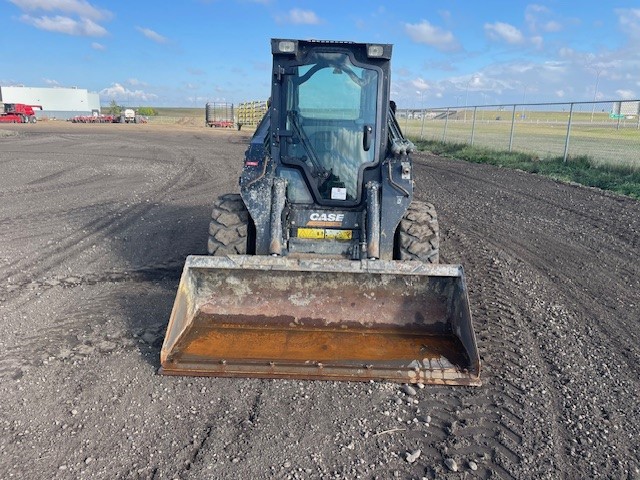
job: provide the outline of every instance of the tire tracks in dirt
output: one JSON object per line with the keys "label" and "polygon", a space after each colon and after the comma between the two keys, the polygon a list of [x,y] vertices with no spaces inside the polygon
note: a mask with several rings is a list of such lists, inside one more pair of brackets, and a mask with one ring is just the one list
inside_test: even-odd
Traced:
{"label": "tire tracks in dirt", "polygon": [[207,461],[218,460],[214,463],[224,462],[239,463],[242,458],[250,454],[246,446],[251,444],[251,435],[259,420],[262,395],[265,391],[267,381],[262,380],[253,382],[252,388],[255,392],[252,400],[248,399],[245,403],[246,407],[240,408],[223,397],[217,400],[222,401],[218,407],[229,414],[227,421],[222,423],[214,419],[208,422],[193,435],[193,439],[182,450],[179,454],[184,460],[175,464],[184,466],[176,469],[175,474],[184,477],[202,478],[203,475],[211,476],[215,473],[207,469]]}
{"label": "tire tracks in dirt", "polygon": [[[534,213],[546,210],[553,212],[553,216],[549,216],[548,220],[556,226],[569,224],[574,226],[582,224],[579,219],[588,221],[589,228],[597,230],[608,237],[624,243],[620,252],[627,256],[629,247],[634,248],[640,244],[640,206],[637,201],[618,195],[582,186],[569,184],[528,173],[506,170],[507,178],[502,169],[491,168],[491,173],[482,172],[483,165],[467,164],[465,168],[460,168],[460,160],[440,159],[437,166],[429,164],[429,157],[419,156],[416,162],[419,171],[435,179],[445,175],[456,178],[468,188],[476,184],[482,186],[485,191],[491,189],[511,206],[521,204],[522,208]],[[612,207],[628,209],[627,219],[628,224],[621,223],[618,217],[613,217],[608,214]],[[578,194],[584,203],[579,206],[573,204],[572,197],[574,193]],[[527,192],[538,185],[540,191],[551,190],[549,195]],[[439,186],[448,188],[449,193],[454,194],[458,193],[451,185],[441,182]],[[519,182],[513,183],[513,176],[523,176]],[[599,208],[596,213],[592,207]],[[502,182],[494,179],[501,178]]]}
{"label": "tire tracks in dirt", "polygon": [[7,294],[19,291],[31,298],[27,301],[47,302],[52,298],[74,298],[78,290],[83,291],[95,285],[108,286],[107,294],[89,295],[78,292],[85,300],[77,305],[70,303],[63,309],[40,314],[52,318],[45,322],[39,322],[36,331],[30,329],[21,335],[19,340],[0,350],[0,378],[10,377],[15,380],[21,378],[25,370],[38,366],[59,363],[74,363],[95,355],[116,355],[128,350],[153,348],[157,358],[166,327],[166,318],[148,314],[148,321],[142,325],[124,325],[112,321],[113,316],[104,305],[113,304],[113,291],[122,292],[117,284],[133,284],[125,290],[129,292],[138,285],[150,283],[160,284],[169,282],[173,284],[179,279],[183,265],[181,261],[153,267],[145,267],[126,271],[91,274],[77,277],[51,278],[43,282],[33,282],[22,285],[13,285]]}
{"label": "tire tracks in dirt", "polygon": [[[176,252],[192,251],[205,197],[213,201],[220,188],[234,187],[232,176],[244,145],[226,132],[209,145],[210,132],[178,133],[164,141],[152,131],[143,135],[131,131],[104,137],[106,148],[96,134],[85,135],[99,150],[143,146],[139,160],[155,168],[92,198],[95,183],[58,192],[52,189],[5,210],[26,221],[37,217],[38,202],[51,194],[45,227],[11,237],[10,247],[26,255],[11,267],[27,269],[4,293],[11,304],[1,314],[8,334],[0,338],[3,393],[2,421],[6,464],[11,470],[116,478],[357,478],[634,478],[639,470],[640,407],[637,372],[630,364],[638,358],[636,313],[629,305],[638,297],[634,281],[638,277],[636,208],[625,200],[515,172],[420,156],[414,168],[417,183],[425,187],[440,216],[442,262],[464,264],[476,333],[483,365],[481,388],[427,386],[412,396],[397,385],[242,379],[201,379],[155,376],[159,346],[182,260]],[[66,166],[56,156],[53,163],[33,173],[23,164],[11,172],[17,179],[26,170],[34,188],[66,182],[68,175],[45,177]],[[130,172],[115,153],[107,166],[124,178]],[[86,253],[86,246],[107,240],[109,235],[120,236],[105,249]],[[61,243],[39,249],[49,227]],[[56,153],[85,136],[54,140]],[[85,176],[103,162],[100,157],[87,158]],[[407,462],[406,452],[418,448],[423,451],[414,463]],[[455,459],[459,471],[449,471],[444,459]],[[156,212],[144,209],[161,202],[168,204]],[[79,270],[51,269],[66,262]],[[44,136],[36,149],[47,149]],[[79,142],[73,155],[82,155]]]}
{"label": "tire tracks in dirt", "polygon": [[[484,456],[478,463],[488,477],[495,474],[503,478],[522,478],[525,471],[534,478],[554,478],[548,472],[564,468],[562,456],[557,453],[560,442],[556,425],[548,419],[547,410],[552,401],[551,389],[546,380],[545,367],[532,345],[532,334],[524,324],[522,312],[513,307],[513,292],[504,270],[506,259],[498,253],[488,249],[476,238],[470,237],[455,229],[445,227],[443,232],[445,252],[465,252],[465,256],[473,254],[472,260],[466,259],[465,266],[472,272],[484,271],[482,278],[470,280],[470,298],[483,366],[483,387],[466,391],[460,395],[454,395],[455,403],[448,405],[441,420],[452,433],[439,447],[445,455],[464,458],[472,452],[480,451]],[[446,253],[444,261],[454,261],[455,254]],[[446,390],[442,392],[443,398],[451,398],[451,393]],[[529,378],[523,378],[522,372],[527,372]]]}
{"label": "tire tracks in dirt", "polygon": [[[524,192],[529,210],[539,211],[539,216],[545,216],[544,221],[528,221],[525,214],[514,208],[504,210],[501,214],[503,218],[496,220],[489,209],[478,208],[469,202],[464,204],[469,211],[461,215],[471,231],[482,232],[479,241],[491,244],[496,251],[504,250],[534,269],[540,278],[551,278],[563,287],[557,294],[571,301],[572,307],[581,313],[584,318],[593,318],[596,311],[606,318],[612,314],[618,316],[615,322],[592,321],[594,327],[602,331],[602,341],[609,344],[612,351],[620,349],[630,353],[640,341],[633,328],[637,325],[637,317],[628,314],[638,306],[631,300],[640,284],[640,270],[630,254],[639,236],[621,227],[618,220],[603,214],[602,221],[591,215],[584,215],[579,218],[591,220],[588,224],[575,227],[556,217],[555,212],[566,210],[577,216],[576,208],[567,208],[544,197],[537,197]],[[500,190],[500,185],[494,181],[476,177],[459,172],[454,168],[447,168],[447,174],[468,179],[468,184],[479,184]],[[604,240],[598,235],[596,245],[583,243],[574,228],[591,232],[602,229],[604,224],[604,230],[611,239]],[[640,377],[640,355],[621,355],[620,361],[626,363],[630,371],[635,371]],[[519,200],[519,191],[512,186],[500,191],[502,195],[509,195],[504,205],[513,205]],[[611,281],[610,272],[617,272],[618,276],[626,277],[625,283],[629,283],[636,279],[637,286],[626,286],[619,281]],[[637,209],[637,218],[640,218],[640,206],[631,200],[623,199],[632,211]],[[441,187],[454,195],[450,185],[442,183]],[[551,206],[549,214],[539,204]],[[510,224],[514,228],[504,229],[504,223]],[[602,251],[600,255],[594,254],[594,249]],[[491,229],[491,222],[497,227]],[[430,167],[432,174],[437,171]],[[600,312],[604,308],[609,312]],[[597,265],[590,259],[597,260]]]}
{"label": "tire tracks in dirt", "polygon": [[[629,402],[638,383],[637,320],[630,309],[620,316],[626,298],[633,309],[633,286],[610,280],[606,273],[614,272],[633,279],[638,270],[631,253],[637,240],[632,219],[618,236],[619,214],[612,210],[603,222],[591,209],[587,214],[549,198],[561,197],[550,192],[546,197],[544,187],[576,189],[577,201],[589,206],[594,193],[538,179],[523,178],[523,183],[540,182],[542,191],[536,195],[527,193],[528,187],[516,182],[504,186],[495,180],[502,172],[434,158],[435,165],[420,165],[418,170],[438,199],[431,199],[440,209],[444,261],[461,262],[466,266],[474,313],[481,354],[489,380],[487,389],[499,392],[494,403],[520,399],[515,408],[526,413],[524,419],[529,421],[518,432],[529,455],[538,454],[541,443],[551,461],[546,470],[578,477],[588,472],[591,477],[610,478],[632,471],[638,463],[638,454],[629,439],[638,435],[638,421],[631,421],[623,429],[618,421],[624,410],[607,405],[607,397],[615,398],[614,403],[638,411],[638,401]],[[638,205],[629,200],[613,198],[613,202],[635,210]],[[591,255],[592,250],[608,244],[613,246],[598,256]],[[566,231],[584,232],[585,244],[580,236],[562,235]],[[540,417],[540,425],[530,424],[531,413]],[[603,229],[608,238],[592,234]],[[588,261],[597,258],[600,263],[595,267]],[[616,451],[608,448],[613,439]],[[527,217],[527,211],[537,213],[532,217]],[[592,383],[593,375],[601,378]],[[605,205],[611,199],[604,195]]]}
{"label": "tire tracks in dirt", "polygon": [[[187,185],[198,179],[198,183],[206,180],[201,170],[197,166],[195,158],[191,157],[178,171],[172,174],[170,178],[152,190],[144,192],[144,196],[148,197],[149,201],[144,203],[132,204],[125,207],[118,207],[110,211],[108,215],[91,219],[74,233],[61,240],[58,245],[41,252],[33,258],[26,259],[20,258],[6,265],[4,273],[6,277],[16,277],[16,283],[24,283],[24,276],[27,275],[31,278],[37,278],[64,262],[66,258],[77,256],[81,251],[86,250],[94,243],[107,236],[112,236],[127,229],[153,208],[155,203],[160,203]],[[86,179],[79,182],[72,182],[78,186],[86,185]]]}
{"label": "tire tracks in dirt", "polygon": [[[35,301],[52,289],[68,289],[88,287],[104,283],[113,284],[125,282],[175,282],[180,276],[184,260],[183,256],[170,256],[150,264],[140,264],[135,257],[124,257],[125,263],[132,264],[131,268],[95,272],[71,271],[52,275],[54,269],[79,256],[107,237],[122,236],[159,204],[170,203],[173,198],[210,191],[221,180],[211,179],[210,173],[196,157],[192,148],[161,144],[149,147],[157,151],[145,158],[134,157],[145,164],[154,165],[158,156],[168,167],[168,173],[161,182],[157,182],[139,192],[137,196],[147,201],[132,204],[129,199],[122,205],[110,194],[108,203],[90,204],[71,202],[67,208],[55,208],[46,216],[53,233],[63,225],[72,225],[71,233],[64,237],[57,236],[51,246],[33,252],[27,257],[19,256],[2,265],[2,275],[11,280],[0,286],[0,301],[7,307],[9,303],[26,305]],[[98,353],[110,354],[119,345],[130,345],[132,331],[87,332],[88,320],[77,315],[64,315],[49,327],[40,326],[36,335],[30,335],[28,328],[20,335],[19,344],[4,351],[0,358],[0,376],[21,376],[23,367],[39,365],[51,358],[64,361]],[[68,189],[88,198],[84,190],[90,191],[97,178],[104,183],[104,175],[91,176],[78,181],[64,182],[64,171],[70,171],[67,166],[60,171],[46,176],[45,183],[32,184],[18,191],[26,197],[36,194],[61,193]],[[34,233],[23,228],[32,218],[29,212],[9,218],[23,235],[26,243]],[[150,336],[158,336],[160,329],[154,323]],[[82,332],[77,335],[69,335],[69,331]],[[47,229],[46,225],[40,225],[40,231]],[[203,245],[206,231],[202,230]],[[86,306],[82,305],[79,310],[83,312]],[[161,327],[166,326],[164,316]]]}

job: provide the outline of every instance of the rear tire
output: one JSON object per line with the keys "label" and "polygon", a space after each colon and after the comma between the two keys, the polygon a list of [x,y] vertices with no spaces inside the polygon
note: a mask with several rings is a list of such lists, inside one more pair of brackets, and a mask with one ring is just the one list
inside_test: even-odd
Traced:
{"label": "rear tire", "polygon": [[255,227],[243,201],[239,194],[226,194],[219,197],[214,203],[209,229],[207,248],[209,254],[217,256],[238,254],[242,255],[255,253]]}
{"label": "rear tire", "polygon": [[439,230],[435,208],[432,204],[414,200],[409,206],[398,227],[396,232],[394,246],[394,259],[399,260],[409,260],[418,261],[435,264],[439,263]]}

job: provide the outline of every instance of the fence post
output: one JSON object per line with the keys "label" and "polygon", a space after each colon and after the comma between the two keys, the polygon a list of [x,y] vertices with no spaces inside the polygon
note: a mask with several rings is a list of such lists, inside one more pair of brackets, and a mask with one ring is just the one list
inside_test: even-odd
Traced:
{"label": "fence post", "polygon": [[511,124],[510,135],[509,143],[509,147],[508,152],[512,152],[513,141],[514,133],[515,120],[516,110],[516,106],[514,103],[513,107]]}
{"label": "fence post", "polygon": [[568,157],[569,145],[571,129],[572,121],[573,109],[574,105],[572,102],[570,105],[569,120],[568,118],[567,132],[565,142],[563,161],[565,164],[567,161]]}
{"label": "fence post", "polygon": [[420,140],[423,140],[424,136],[424,129],[425,115],[425,111],[423,107],[422,112],[422,120],[420,136]]}
{"label": "fence post", "polygon": [[448,122],[449,114],[449,108],[447,108],[446,112],[445,123],[443,132],[442,143],[445,143],[446,139],[446,135]]}
{"label": "fence post", "polygon": [[476,119],[477,109],[477,105],[474,109],[472,123],[472,129],[471,134],[470,145],[473,146],[474,141],[475,129]]}

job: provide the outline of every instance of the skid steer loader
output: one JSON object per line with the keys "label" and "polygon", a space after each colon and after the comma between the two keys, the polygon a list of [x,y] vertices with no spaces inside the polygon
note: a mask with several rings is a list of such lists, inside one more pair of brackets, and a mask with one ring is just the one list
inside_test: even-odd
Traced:
{"label": "skid steer loader", "polygon": [[391,45],[343,42],[272,39],[273,66],[271,102],[246,151],[240,182],[240,194],[225,194],[215,202],[209,231],[208,256],[187,257],[161,353],[161,374],[341,380],[375,380],[456,385],[479,385],[480,361],[471,319],[467,292],[462,266],[439,264],[439,234],[434,206],[413,199],[412,143],[403,137],[389,99]]}

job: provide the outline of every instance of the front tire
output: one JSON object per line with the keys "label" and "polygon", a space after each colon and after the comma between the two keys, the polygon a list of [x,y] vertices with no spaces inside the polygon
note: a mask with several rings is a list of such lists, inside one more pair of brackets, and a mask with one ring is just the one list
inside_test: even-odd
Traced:
{"label": "front tire", "polygon": [[426,263],[437,264],[439,261],[439,229],[435,207],[429,203],[414,200],[409,206],[398,227],[396,232],[394,246],[394,259],[399,260],[408,260],[419,261]]}
{"label": "front tire", "polygon": [[209,229],[207,248],[209,254],[217,256],[235,254],[242,255],[255,253],[255,227],[243,201],[239,194],[226,194],[221,196],[214,202]]}

